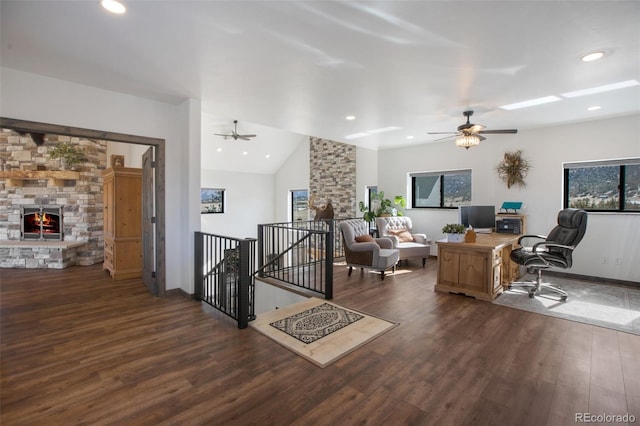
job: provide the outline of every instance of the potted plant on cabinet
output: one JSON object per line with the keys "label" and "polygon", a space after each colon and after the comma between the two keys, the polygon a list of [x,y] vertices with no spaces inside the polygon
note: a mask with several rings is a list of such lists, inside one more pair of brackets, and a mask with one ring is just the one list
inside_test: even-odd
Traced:
{"label": "potted plant on cabinet", "polygon": [[359,209],[363,214],[363,219],[370,223],[374,221],[376,217],[391,216],[403,216],[403,213],[397,209],[397,206],[402,207],[406,207],[406,199],[401,195],[396,195],[392,200],[385,198],[383,190],[373,195],[371,199],[371,206],[366,206],[363,201],[359,201]]}
{"label": "potted plant on cabinet", "polygon": [[51,149],[49,151],[50,158],[54,159],[59,158],[62,171],[63,170],[72,169],[80,162],[87,161],[83,151],[79,148],[66,142],[62,142],[64,143],[60,143]]}
{"label": "potted plant on cabinet", "polygon": [[447,235],[447,242],[464,242],[465,238],[466,229],[464,225],[460,224],[447,224],[442,228],[442,232]]}

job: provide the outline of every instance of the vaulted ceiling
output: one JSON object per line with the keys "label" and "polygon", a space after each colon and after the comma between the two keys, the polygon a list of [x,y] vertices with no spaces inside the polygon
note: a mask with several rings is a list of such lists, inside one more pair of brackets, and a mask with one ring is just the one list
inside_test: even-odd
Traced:
{"label": "vaulted ceiling", "polygon": [[[273,163],[281,162],[303,136],[310,135],[377,149],[431,142],[439,138],[427,132],[453,131],[464,122],[463,110],[474,109],[473,122],[484,124],[489,129],[512,128],[524,129],[640,113],[640,85],[573,98],[562,94],[640,78],[640,2],[636,1],[163,1],[128,1],[125,15],[109,15],[97,1],[1,1],[1,66],[172,103],[191,98],[202,100],[203,122],[202,145],[212,152],[204,154],[215,163],[218,148],[237,156],[251,149],[262,163],[268,153]],[[251,141],[227,141],[212,134],[231,131],[234,118],[239,120],[238,131],[259,135]],[[499,106],[547,96],[559,97],[557,102],[509,111]],[[592,62],[581,62],[582,55],[597,50],[604,51],[605,58]],[[346,136],[364,132],[368,134],[351,140]],[[493,135],[489,138],[512,138],[518,135]],[[381,134],[374,131],[390,127],[398,128]]]}

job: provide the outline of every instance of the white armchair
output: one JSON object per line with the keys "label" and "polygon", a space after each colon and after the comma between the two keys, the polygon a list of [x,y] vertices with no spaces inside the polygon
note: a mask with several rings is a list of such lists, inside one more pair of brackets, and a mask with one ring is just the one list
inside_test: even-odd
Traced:
{"label": "white armchair", "polygon": [[426,260],[430,255],[430,243],[425,234],[419,233],[412,233],[412,222],[410,218],[406,216],[394,216],[390,217],[376,217],[376,226],[380,237],[384,237],[391,238],[394,248],[399,250],[400,260],[415,259],[422,259],[422,265],[425,266]]}

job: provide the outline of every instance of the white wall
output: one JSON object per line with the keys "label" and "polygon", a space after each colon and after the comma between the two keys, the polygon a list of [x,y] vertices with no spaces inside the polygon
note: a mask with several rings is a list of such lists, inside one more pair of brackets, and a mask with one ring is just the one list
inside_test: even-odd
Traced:
{"label": "white wall", "polygon": [[308,189],[310,180],[310,149],[309,138],[306,136],[306,141],[300,143],[298,147],[289,157],[275,175],[275,187],[274,191],[275,213],[275,222],[288,222],[289,190]]}
{"label": "white wall", "polygon": [[107,163],[107,167],[109,167],[111,163],[111,155],[123,155],[125,158],[125,162],[124,167],[141,168],[142,166],[142,156],[150,146],[113,142],[108,142],[106,155]]}
{"label": "white wall", "polygon": [[270,175],[207,170],[201,170],[201,186],[208,188],[220,188],[225,189],[225,201],[224,214],[201,214],[201,228],[203,232],[236,238],[257,238],[257,225],[276,222],[274,215],[274,176]]}
{"label": "white wall", "polygon": [[255,314],[258,315],[278,309],[307,300],[308,298],[289,291],[258,280],[256,280],[255,287]]}
{"label": "white wall", "polygon": [[[563,178],[562,167],[563,162],[631,157],[640,157],[640,116],[636,115],[540,129],[522,130],[516,135],[491,135],[477,147],[466,150],[456,147],[452,140],[417,146],[379,151],[378,187],[390,194],[407,193],[407,174],[412,172],[470,168],[472,172],[472,199],[474,204],[493,204],[498,207],[505,201],[524,201],[523,213],[527,214],[527,233],[546,234],[556,223],[557,212],[562,209]],[[571,273],[622,280],[640,282],[640,268],[635,264],[640,257],[640,214],[599,214],[589,214],[587,233],[575,253]],[[532,167],[526,179],[526,188],[508,187],[497,177],[496,168],[506,151],[523,150],[523,156],[531,162]],[[412,209],[405,211],[413,220],[416,229],[426,233],[434,240],[442,238],[441,228],[443,224],[457,221],[456,210]],[[604,256],[608,257],[608,263],[603,263]]]}
{"label": "white wall", "polygon": [[[166,247],[166,288],[190,288],[192,284],[192,259],[189,255],[189,249],[192,245],[191,226],[188,220],[188,211],[200,207],[189,203],[189,191],[199,191],[199,188],[188,188],[187,176],[189,165],[183,148],[191,141],[188,129],[189,115],[193,111],[186,105],[174,105],[154,101],[5,68],[0,68],[0,114],[5,117],[54,124],[164,139],[166,143]],[[199,134],[190,136],[198,139]]]}

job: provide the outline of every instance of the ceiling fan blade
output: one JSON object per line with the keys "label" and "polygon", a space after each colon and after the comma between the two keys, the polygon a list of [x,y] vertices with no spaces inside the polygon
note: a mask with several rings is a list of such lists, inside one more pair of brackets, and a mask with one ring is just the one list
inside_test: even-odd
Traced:
{"label": "ceiling fan blade", "polygon": [[246,138],[253,138],[257,136],[254,134],[241,134],[243,135],[238,135],[239,137]]}
{"label": "ceiling fan blade", "polygon": [[214,134],[214,135],[226,137],[231,137],[234,135],[224,134]]}
{"label": "ceiling fan blade", "polygon": [[517,129],[504,129],[500,130],[483,130],[478,132],[478,133],[483,134],[514,134],[518,132]]}
{"label": "ceiling fan blade", "polygon": [[452,134],[454,135],[459,133],[457,132],[429,132],[426,134]]}
{"label": "ceiling fan blade", "polygon": [[443,140],[452,138],[458,136],[458,134],[456,133],[454,134],[453,134],[449,136],[444,137],[436,139],[430,142],[434,142]]}

